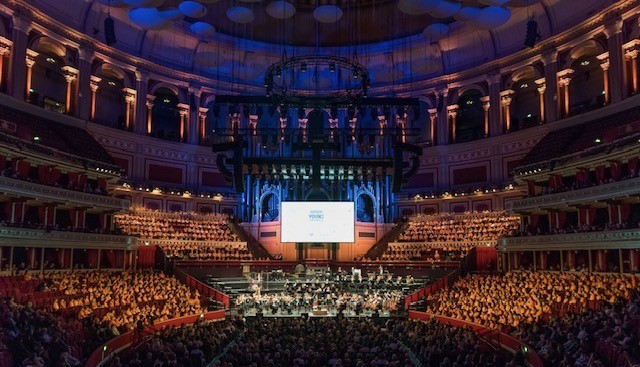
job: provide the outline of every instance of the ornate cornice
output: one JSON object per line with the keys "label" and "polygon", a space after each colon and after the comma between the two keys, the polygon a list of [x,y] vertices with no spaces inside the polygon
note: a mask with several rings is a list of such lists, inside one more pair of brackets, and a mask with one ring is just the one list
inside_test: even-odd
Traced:
{"label": "ornate cornice", "polygon": [[640,248],[640,229],[627,229],[629,230],[607,231],[579,233],[556,235],[548,235],[517,237],[500,238],[496,247],[500,252],[527,251],[568,250],[603,249],[609,248],[614,249],[619,249]]}
{"label": "ornate cornice", "polygon": [[536,210],[545,207],[570,206],[627,196],[640,194],[640,178],[635,178],[583,189],[581,189],[553,194],[544,195],[524,198],[507,204],[507,210],[516,212]]}
{"label": "ornate cornice", "polygon": [[71,190],[29,182],[11,178],[0,176],[0,185],[4,194],[13,196],[22,197],[35,198],[46,203],[47,201],[59,203],[61,202],[72,206],[97,208],[101,208],[107,210],[128,210],[129,206],[129,201],[109,196],[94,194]]}
{"label": "ornate cornice", "polygon": [[0,245],[5,246],[13,246],[18,245],[22,247],[57,248],[81,248],[86,249],[93,248],[126,250],[136,250],[138,246],[138,239],[134,237],[89,233],[56,231],[48,232],[43,230],[7,227],[0,227]]}

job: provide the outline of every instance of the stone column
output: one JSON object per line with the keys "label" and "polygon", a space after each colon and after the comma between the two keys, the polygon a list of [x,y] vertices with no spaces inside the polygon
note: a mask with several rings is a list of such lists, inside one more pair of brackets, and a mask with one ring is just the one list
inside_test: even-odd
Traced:
{"label": "stone column", "polygon": [[630,69],[630,76],[626,79],[630,85],[630,90],[632,94],[637,94],[640,90],[638,78],[638,67],[637,58],[640,51],[640,39],[635,39],[623,45],[625,60]]}
{"label": "stone column", "polygon": [[428,109],[430,125],[429,130],[429,137],[432,146],[436,144],[436,135],[435,137],[436,130],[437,118],[438,116],[436,107],[432,109]]}
{"label": "stone column", "polygon": [[501,91],[500,74],[496,72],[487,75],[490,106],[489,104],[489,136],[497,136],[503,133],[502,125],[501,100],[500,93]]}
{"label": "stone column", "polygon": [[23,100],[27,94],[28,90],[25,90],[27,74],[28,69],[25,65],[25,60],[27,56],[28,34],[32,28],[31,20],[21,15],[14,14],[11,19],[13,23],[12,36],[12,53],[9,68],[7,90],[9,94],[18,99]]}
{"label": "stone column", "polygon": [[456,104],[452,105],[447,106],[447,112],[448,124],[450,127],[450,131],[451,133],[449,137],[451,139],[447,142],[450,143],[455,143],[456,141],[456,124],[457,114],[459,106]]}
{"label": "stone column", "polygon": [[153,120],[152,122],[153,110],[154,102],[156,98],[156,96],[148,94],[147,93],[146,102],[146,126],[145,131],[147,135],[151,134],[152,130],[152,126]]}
{"label": "stone column", "polygon": [[196,145],[198,144],[199,137],[198,133],[199,121],[199,112],[198,107],[200,106],[200,102],[202,91],[200,87],[189,86],[188,91],[189,93],[193,94],[193,107],[190,111],[188,118],[188,127],[186,128],[188,141],[189,144]]}
{"label": "stone column", "polygon": [[514,96],[515,92],[512,90],[505,90],[500,93],[500,102],[502,109],[502,115],[504,123],[502,127],[504,133],[507,133],[511,131],[511,110],[510,106]]}
{"label": "stone column", "polygon": [[438,102],[438,106],[442,106],[442,110],[438,112],[437,116],[436,135],[436,140],[434,145],[443,145],[448,143],[448,138],[450,134],[450,127],[448,121],[448,115],[446,109],[449,91],[447,86],[443,86],[445,87],[441,87],[435,91],[436,99],[443,101]]}
{"label": "stone column", "polygon": [[96,110],[97,90],[99,89],[99,83],[101,82],[102,78],[99,77],[91,74],[90,81],[91,99],[89,115],[89,120],[94,122],[95,118]]}
{"label": "stone column", "polygon": [[124,94],[125,104],[126,102],[125,113],[125,130],[130,131],[133,126],[134,122],[134,112],[133,110],[135,105],[136,97],[136,90],[124,87],[122,90]]}
{"label": "stone column", "polygon": [[79,57],[78,66],[79,75],[78,78],[78,92],[75,97],[74,100],[78,117],[84,120],[92,120],[92,107],[94,107],[94,93],[92,93],[92,85],[94,76],[91,73],[91,66],[94,56],[94,51],[90,48],[81,46],[78,50]]}
{"label": "stone column", "polygon": [[74,101],[76,95],[77,97],[77,93],[75,93],[75,82],[78,77],[78,70],[68,65],[61,68],[62,69],[66,83],[66,89],[65,110],[67,114],[74,115],[75,106]]}
{"label": "stone column", "polygon": [[490,100],[490,96],[484,96],[479,99],[482,103],[482,107],[484,111],[484,138],[489,137],[490,133],[490,109],[491,105]]}
{"label": "stone column", "polygon": [[10,55],[12,42],[4,37],[0,36],[0,92],[4,90],[5,81],[5,77],[3,73],[5,58],[8,55]]}
{"label": "stone column", "polygon": [[610,67],[609,56],[609,52],[605,52],[605,53],[598,55],[597,58],[600,62],[600,66],[603,71],[603,92],[605,99],[605,103],[608,104],[611,102],[611,96],[610,79],[611,79],[609,71]]}
{"label": "stone column", "polygon": [[557,76],[558,78],[558,84],[562,92],[562,102],[561,109],[563,117],[567,117],[571,115],[570,92],[570,87],[569,87],[572,75],[574,72],[574,70],[569,68],[558,72]]}
{"label": "stone column", "polygon": [[198,110],[198,118],[199,122],[198,127],[198,134],[200,142],[204,141],[206,137],[206,120],[209,109],[205,107],[199,107]]}
{"label": "stone column", "polygon": [[32,50],[28,49],[26,52],[25,63],[26,67],[25,84],[23,84],[24,89],[23,91],[23,97],[15,97],[18,98],[24,98],[26,95],[26,101],[30,101],[31,90],[32,88],[32,69],[35,64],[35,59],[39,54]]}
{"label": "stone column", "polygon": [[615,15],[608,19],[608,13],[605,16],[605,25],[604,32],[607,39],[607,47],[609,51],[609,76],[610,102],[614,103],[619,101],[626,96],[626,83],[622,45],[622,31],[623,23],[622,19],[619,15]]}
{"label": "stone column", "polygon": [[145,71],[137,70],[135,71],[136,81],[136,94],[134,116],[132,117],[133,131],[138,134],[143,135],[147,132],[148,119],[146,115],[147,109],[147,98],[144,97],[148,95],[148,86],[149,74]]}
{"label": "stone column", "polygon": [[180,142],[186,142],[187,134],[187,129],[189,110],[189,105],[184,103],[179,103],[177,107],[178,107],[179,117],[180,115],[180,121],[179,132]]}
{"label": "stone column", "polygon": [[546,90],[546,87],[545,78],[542,78],[535,80],[536,88],[538,92],[539,96],[539,118],[538,122],[541,124],[545,122],[545,99],[544,95]]}
{"label": "stone column", "polygon": [[545,89],[544,99],[545,113],[545,123],[556,121],[558,119],[560,108],[558,92],[557,73],[558,69],[557,60],[558,52],[554,49],[548,50],[542,53],[541,57],[544,67],[544,76],[546,88]]}

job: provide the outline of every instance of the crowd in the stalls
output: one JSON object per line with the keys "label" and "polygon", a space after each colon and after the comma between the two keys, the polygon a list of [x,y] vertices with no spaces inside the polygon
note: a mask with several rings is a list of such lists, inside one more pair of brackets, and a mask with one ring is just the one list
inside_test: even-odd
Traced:
{"label": "crowd in the stalls", "polygon": [[437,243],[433,244],[425,243],[398,243],[394,242],[389,244],[384,253],[379,258],[380,261],[430,261],[434,262],[443,261],[459,261],[465,257],[472,248],[477,245],[469,243]]}
{"label": "crowd in the stalls", "polygon": [[124,233],[150,240],[174,240],[197,241],[238,241],[238,236],[232,230],[230,226],[230,218],[228,214],[212,213],[179,212],[167,213],[141,208],[137,208],[126,213],[115,215],[115,223]]}
{"label": "crowd in the stalls", "polygon": [[526,366],[523,354],[519,353],[513,358],[506,358],[497,350],[490,345],[476,333],[469,329],[445,325],[434,320],[422,321],[408,319],[406,320],[391,320],[387,325],[393,336],[410,348],[422,366],[472,367],[479,366],[489,367],[516,366]]}
{"label": "crowd in the stalls", "polygon": [[223,351],[225,347],[238,336],[243,327],[239,328],[235,322],[230,320],[202,321],[198,320],[194,324],[182,325],[175,327],[167,327],[156,332],[138,348],[128,353],[123,353],[119,356],[114,357],[107,365],[107,367],[143,367],[147,366],[164,367],[201,367],[205,366]]}
{"label": "crowd in the stalls", "polygon": [[[40,360],[47,360],[46,366],[71,366],[82,365],[78,360],[85,357],[92,347],[130,330],[182,316],[204,313],[198,292],[192,291],[173,277],[151,271],[131,272],[110,272],[90,271],[86,272],[63,272],[40,274],[32,277],[29,273],[23,277],[6,277],[2,292],[8,297],[0,306],[4,318],[0,335],[9,336],[14,363],[29,358],[37,358],[37,363],[32,360],[22,366],[39,366]],[[65,364],[58,358],[64,349],[64,360],[70,363]]]}
{"label": "crowd in the stalls", "polygon": [[399,241],[404,242],[468,242],[491,241],[503,237],[508,236],[518,230],[520,220],[518,216],[509,215],[503,212],[485,212],[487,213],[465,214],[452,214],[420,215],[409,218],[405,228],[399,237]]}
{"label": "crowd in the stalls", "polygon": [[5,350],[10,353],[4,361],[8,365],[27,367],[43,367],[47,366],[60,367],[78,367],[83,365],[83,358],[92,344],[88,342],[89,337],[84,330],[80,321],[73,318],[65,318],[57,317],[43,310],[34,309],[30,303],[21,306],[12,299],[0,300],[0,310],[2,317],[2,324],[0,328],[0,352]]}
{"label": "crowd in the stalls", "polygon": [[638,360],[640,353],[638,346],[638,339],[640,335],[640,301],[635,290],[630,300],[621,298],[612,303],[607,301],[600,310],[585,310],[580,313],[569,313],[561,317],[553,317],[545,323],[534,323],[521,326],[512,334],[534,348],[546,365],[564,367],[603,367],[612,363],[605,358],[617,354],[631,358],[626,360]]}
{"label": "crowd in the stalls", "polygon": [[495,329],[511,330],[523,325],[543,321],[551,315],[561,312],[574,311],[604,302],[614,302],[620,297],[628,299],[638,285],[638,275],[623,276],[614,274],[556,273],[517,271],[498,275],[469,275],[460,279],[451,287],[429,295],[427,299],[427,313],[438,314],[479,324]]}
{"label": "crowd in the stalls", "polygon": [[238,243],[214,244],[194,244],[196,243],[164,244],[161,246],[166,256],[171,259],[192,260],[251,260],[252,256],[248,249],[246,242],[236,242]]}
{"label": "crowd in the stalls", "polygon": [[257,366],[316,366],[347,367],[366,366],[379,367],[383,366],[394,367],[413,365],[408,353],[392,336],[386,329],[382,321],[366,318],[329,317],[331,318],[261,318],[249,319],[245,335],[215,362],[213,366],[228,367]]}

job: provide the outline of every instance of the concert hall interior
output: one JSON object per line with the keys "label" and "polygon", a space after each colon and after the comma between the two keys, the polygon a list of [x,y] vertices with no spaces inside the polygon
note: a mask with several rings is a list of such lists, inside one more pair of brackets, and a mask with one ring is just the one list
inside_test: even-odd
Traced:
{"label": "concert hall interior", "polygon": [[298,367],[434,367],[640,367],[640,109],[640,0],[0,0],[0,367]]}

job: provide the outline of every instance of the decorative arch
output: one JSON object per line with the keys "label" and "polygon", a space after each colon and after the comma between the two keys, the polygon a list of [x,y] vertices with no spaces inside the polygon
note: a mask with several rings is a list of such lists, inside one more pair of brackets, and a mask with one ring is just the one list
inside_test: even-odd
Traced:
{"label": "decorative arch", "polygon": [[579,44],[571,49],[568,54],[564,65],[563,69],[570,68],[573,63],[577,60],[582,58],[600,55],[601,54],[607,51],[606,46],[599,41],[594,39],[589,40]]}
{"label": "decorative arch", "polygon": [[511,89],[515,90],[514,86],[519,82],[527,80],[536,80],[542,78],[543,74],[541,70],[535,66],[529,65],[518,69],[512,72],[508,82],[507,81],[506,89]]}
{"label": "decorative arch", "polygon": [[102,76],[112,79],[116,79],[122,81],[124,87],[129,88],[134,88],[134,84],[129,74],[122,68],[114,64],[109,63],[105,61],[100,61],[93,66],[92,73],[93,75]]}
{"label": "decorative arch", "polygon": [[262,191],[261,195],[257,204],[258,206],[257,210],[260,215],[260,222],[268,222],[275,221],[279,219],[279,211],[281,199],[280,197],[279,186],[271,185]]}
{"label": "decorative arch", "polygon": [[330,201],[331,199],[331,195],[326,189],[322,188],[318,190],[311,189],[306,192],[304,196],[304,200],[307,201]]}
{"label": "decorative arch", "polygon": [[177,96],[179,103],[187,103],[187,97],[181,89],[175,85],[166,82],[159,81],[152,84],[149,89],[149,94],[155,94],[157,90],[161,88],[165,88],[173,92]]}
{"label": "decorative arch", "polygon": [[27,47],[44,55],[52,56],[57,57],[62,60],[66,63],[66,59],[67,51],[65,46],[57,41],[47,36],[41,35],[37,35],[31,39]]}
{"label": "decorative arch", "polygon": [[356,206],[356,217],[359,222],[377,222],[379,218],[379,203],[374,194],[373,189],[370,185],[369,186],[362,185],[357,187],[354,194],[354,199]]}
{"label": "decorative arch", "polygon": [[487,94],[482,94],[482,90],[477,88],[469,88],[459,93],[457,103],[458,107],[457,116],[455,120],[455,143],[477,140],[483,138],[485,133],[485,126],[484,111],[481,98]]}
{"label": "decorative arch", "polygon": [[474,90],[479,92],[482,96],[487,96],[488,92],[486,88],[479,84],[475,83],[471,84],[470,84],[460,87],[457,92],[452,96],[453,102],[452,100],[452,104],[459,104],[460,97],[470,92],[474,91]]}

